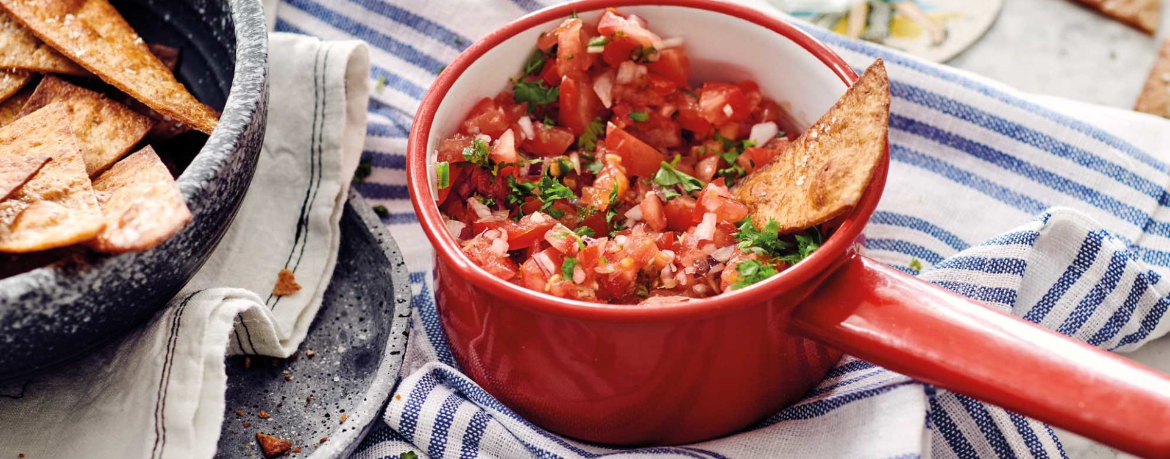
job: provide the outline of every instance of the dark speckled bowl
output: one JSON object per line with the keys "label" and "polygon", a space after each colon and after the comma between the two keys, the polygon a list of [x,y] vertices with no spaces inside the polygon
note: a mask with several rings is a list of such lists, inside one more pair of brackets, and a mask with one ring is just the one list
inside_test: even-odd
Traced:
{"label": "dark speckled bowl", "polygon": [[80,356],[138,327],[175,295],[203,264],[232,221],[253,177],[263,138],[267,106],[267,34],[260,0],[113,0],[114,5],[146,41],[181,48],[178,78],[202,101],[223,112],[212,136],[186,135],[158,147],[161,154],[184,169],[177,182],[194,216],[191,223],[167,242],[151,251],[113,256],[74,252],[66,261],[0,280],[0,380],[13,379]]}

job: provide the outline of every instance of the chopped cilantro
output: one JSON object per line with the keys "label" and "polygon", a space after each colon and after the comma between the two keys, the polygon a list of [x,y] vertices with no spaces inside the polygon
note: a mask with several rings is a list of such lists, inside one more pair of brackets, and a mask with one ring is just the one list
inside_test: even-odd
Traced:
{"label": "chopped cilantro", "polygon": [[588,42],[587,47],[603,47],[610,43],[610,41],[607,37],[603,36],[595,37]]}
{"label": "chopped cilantro", "polygon": [[795,264],[806,258],[823,244],[823,235],[815,228],[810,228],[803,234],[795,234],[796,244],[796,251],[778,258],[790,264]]}
{"label": "chopped cilantro", "polygon": [[409,451],[402,453],[399,457],[399,459],[418,459],[418,455],[413,451]]}
{"label": "chopped cilantro", "polygon": [[596,175],[596,174],[600,173],[601,169],[603,168],[603,164],[600,160],[596,160],[585,167],[586,170],[591,173]]}
{"label": "chopped cilantro", "polygon": [[920,260],[916,257],[912,257],[910,262],[909,267],[917,273],[919,273],[923,270],[923,266]]}
{"label": "chopped cilantro", "polygon": [[563,278],[571,280],[573,277],[574,268],[576,267],[577,263],[576,258],[572,257],[566,257],[562,263],[561,272]]}
{"label": "chopped cilantro", "polygon": [[790,243],[779,239],[779,222],[771,218],[762,230],[756,229],[749,215],[739,224],[738,231],[735,236],[740,248],[746,252],[753,252],[760,255],[779,256],[792,247]]}
{"label": "chopped cilantro", "polygon": [[599,139],[605,132],[606,125],[599,116],[589,123],[586,130],[579,136],[577,144],[578,148],[587,151],[594,151],[596,148],[596,144]]}
{"label": "chopped cilantro", "polygon": [[572,230],[580,236],[586,236],[591,237],[596,235],[593,229],[587,226],[581,226]]}
{"label": "chopped cilantro", "polygon": [[684,193],[689,195],[691,192],[700,191],[703,187],[703,182],[699,179],[677,170],[673,166],[678,163],[680,158],[677,154],[671,162],[661,162],[660,168],[654,176],[654,182],[663,187],[667,201],[681,194],[671,188],[675,186],[680,186]]}
{"label": "chopped cilantro", "polygon": [[649,295],[649,291],[647,286],[643,283],[639,283],[636,288],[635,295],[641,298],[647,298]]}
{"label": "chopped cilantro", "polygon": [[352,181],[355,183],[360,184],[372,174],[372,158],[364,155],[360,160],[358,166],[355,171]]}
{"label": "chopped cilantro", "polygon": [[375,92],[380,93],[386,85],[387,81],[386,77],[383,75],[379,76],[375,86]]}
{"label": "chopped cilantro", "polygon": [[465,44],[464,40],[462,38],[458,37],[457,36],[454,40],[455,44],[461,46]]}
{"label": "chopped cilantro", "polygon": [[533,75],[541,71],[546,61],[546,56],[541,50],[536,49],[526,62],[524,68],[524,75]]}
{"label": "chopped cilantro", "polygon": [[763,263],[757,260],[747,259],[736,265],[737,277],[737,281],[730,287],[735,290],[757,283],[777,274],[776,270],[771,264]]}
{"label": "chopped cilantro", "polygon": [[494,198],[490,198],[482,196],[477,196],[478,200],[486,206],[490,207],[495,206],[496,202]]}
{"label": "chopped cilantro", "polygon": [[742,167],[735,163],[732,163],[730,167],[718,169],[716,174],[724,179],[725,185],[729,187],[734,185],[737,179],[745,175],[746,171]]}
{"label": "chopped cilantro", "polygon": [[656,59],[653,56],[657,55],[659,51],[654,46],[644,47],[640,46],[632,50],[630,54],[630,59],[638,63],[642,63],[644,64],[649,63]]}
{"label": "chopped cilantro", "polygon": [[636,122],[645,122],[649,120],[649,116],[647,111],[641,111],[639,112],[630,112],[629,115],[630,119]]}
{"label": "chopped cilantro", "polygon": [[390,213],[387,208],[381,205],[373,206],[373,210],[377,216],[381,219],[385,219],[390,217]]}
{"label": "chopped cilantro", "polygon": [[579,18],[578,13],[574,10],[571,15],[570,18],[573,19],[577,19]]}
{"label": "chopped cilantro", "polygon": [[440,161],[435,164],[435,168],[437,179],[439,189],[445,189],[450,187],[450,170],[449,163],[445,161]]}
{"label": "chopped cilantro", "polygon": [[489,148],[487,142],[481,139],[475,139],[471,145],[463,149],[462,155],[466,161],[479,166],[487,166],[489,163]]}
{"label": "chopped cilantro", "polygon": [[557,122],[550,117],[546,115],[543,120],[543,123],[548,127],[555,127]]}
{"label": "chopped cilantro", "polygon": [[618,221],[617,219],[619,215],[617,211],[618,187],[615,186],[611,189],[609,207],[606,213],[606,221],[610,228],[610,235],[611,237],[617,232],[622,230],[624,226],[622,221]]}
{"label": "chopped cilantro", "polygon": [[518,103],[528,103],[528,109],[531,113],[537,106],[546,105],[556,103],[559,99],[559,87],[547,87],[543,81],[530,82],[520,81],[513,86],[513,98]]}
{"label": "chopped cilantro", "polygon": [[438,75],[442,73],[446,68],[448,66],[444,65],[442,66],[440,66],[435,72],[436,75]]}
{"label": "chopped cilantro", "polygon": [[572,190],[548,175],[544,175],[540,182],[517,182],[513,176],[508,176],[508,184],[511,191],[507,199],[510,204],[519,205],[524,203],[526,197],[531,196],[535,197],[542,202],[541,210],[558,219],[564,216],[564,211],[552,208],[553,203],[560,199],[571,199],[575,196]]}

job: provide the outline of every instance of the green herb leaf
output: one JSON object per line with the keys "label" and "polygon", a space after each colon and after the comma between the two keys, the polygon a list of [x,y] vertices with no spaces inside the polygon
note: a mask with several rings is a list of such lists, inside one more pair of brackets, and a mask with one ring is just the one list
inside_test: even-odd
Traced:
{"label": "green herb leaf", "polygon": [[446,65],[442,65],[444,66],[440,66],[434,73],[437,75],[439,75],[445,70],[447,66]]}
{"label": "green herb leaf", "polygon": [[810,228],[803,234],[795,234],[796,246],[796,252],[794,252],[777,258],[789,264],[795,264],[806,258],[819,248],[823,242],[823,235],[815,228]]}
{"label": "green herb leaf", "polygon": [[633,49],[630,54],[630,59],[634,61],[634,62],[646,64],[651,62],[655,59],[653,56],[657,55],[659,51],[654,46],[646,47],[641,47]]}
{"label": "green herb leaf", "polygon": [[465,160],[471,163],[481,167],[489,165],[489,150],[488,143],[481,139],[475,139],[471,145],[465,148],[462,152],[462,154]]}
{"label": "green herb leaf", "polygon": [[573,277],[574,268],[576,267],[577,263],[576,258],[572,257],[566,257],[562,263],[561,272],[563,279],[571,280]]}
{"label": "green herb leaf", "polygon": [[547,87],[542,80],[534,82],[519,81],[513,87],[513,94],[514,100],[518,103],[528,103],[528,109],[530,113],[538,106],[546,105],[556,103],[559,99],[559,87]]}
{"label": "green herb leaf", "polygon": [[534,75],[541,71],[546,61],[546,56],[541,50],[537,49],[530,56],[526,62],[524,68],[524,75]]}
{"label": "green herb leaf", "polygon": [[912,257],[909,267],[917,273],[919,273],[923,270],[923,266],[920,260],[916,257]]}
{"label": "green herb leaf", "polygon": [[564,217],[564,211],[559,209],[552,209],[552,205],[559,199],[573,199],[575,195],[572,190],[548,175],[544,175],[540,182],[517,182],[513,176],[508,176],[508,185],[511,191],[507,199],[510,204],[519,205],[524,203],[526,197],[531,196],[535,197],[542,202],[541,210],[558,219]]}
{"label": "green herb leaf", "polygon": [[578,148],[587,151],[595,151],[597,142],[605,132],[606,125],[599,116],[589,123],[586,130],[579,136],[577,144]]}
{"label": "green herb leaf", "polygon": [[637,112],[629,112],[629,118],[636,122],[645,122],[649,120],[648,112],[644,111]]}
{"label": "green herb leaf", "polygon": [[418,459],[418,455],[413,451],[407,451],[409,452],[402,453],[399,457],[399,459]]}
{"label": "green herb leaf", "polygon": [[588,42],[587,47],[603,47],[610,43],[610,41],[607,37],[603,36],[595,37]]}
{"label": "green herb leaf", "polygon": [[739,224],[738,231],[735,236],[741,250],[767,256],[778,256],[782,255],[791,248],[792,244],[779,239],[779,222],[771,218],[762,230],[758,230],[754,225],[749,215]]}
{"label": "green herb leaf", "polygon": [[735,163],[732,163],[730,167],[718,169],[717,171],[717,175],[723,178],[726,186],[730,187],[734,185],[737,179],[744,176],[746,172],[742,167]]}
{"label": "green herb leaf", "polygon": [[435,164],[436,175],[439,189],[445,189],[450,187],[450,167],[448,162],[444,161],[440,161]]}
{"label": "green herb leaf", "polygon": [[352,181],[355,183],[360,184],[372,174],[372,158],[364,155],[360,160],[358,166],[355,171]]}
{"label": "green herb leaf", "polygon": [[596,235],[593,229],[587,226],[581,226],[572,230],[580,236],[585,236],[592,237]]}
{"label": "green herb leaf", "polygon": [[378,79],[374,88],[375,92],[379,93],[383,90],[387,83],[387,78],[383,75],[378,77]]}
{"label": "green herb leaf", "polygon": [[[703,186],[703,182],[696,178],[680,171],[674,168],[673,164],[677,164],[679,157],[677,154],[670,164],[663,161],[660,166],[654,177],[654,182],[666,189],[675,186],[680,186],[685,194],[702,190]],[[668,200],[675,196],[667,194]]]}
{"label": "green herb leaf", "polygon": [[738,276],[738,280],[730,287],[735,290],[757,283],[778,273],[771,264],[763,263],[757,260],[749,259],[745,259],[735,266]]}
{"label": "green herb leaf", "polygon": [[554,127],[556,126],[556,122],[550,117],[546,115],[544,118],[543,123],[548,127]]}
{"label": "green herb leaf", "polygon": [[381,205],[373,206],[374,213],[381,219],[385,219],[390,217],[390,213],[387,208]]}
{"label": "green herb leaf", "polygon": [[462,38],[458,37],[457,36],[454,40],[455,44],[461,46],[465,44],[464,40]]}

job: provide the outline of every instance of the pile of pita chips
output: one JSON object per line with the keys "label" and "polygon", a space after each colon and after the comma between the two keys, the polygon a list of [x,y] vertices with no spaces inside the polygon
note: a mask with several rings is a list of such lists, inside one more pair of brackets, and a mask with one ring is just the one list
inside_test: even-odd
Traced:
{"label": "pile of pita chips", "polygon": [[1075,0],[1112,18],[1129,25],[1149,35],[1154,35],[1160,21],[1160,12],[1162,0]]}
{"label": "pile of pita chips", "polygon": [[1160,116],[1170,118],[1170,39],[1166,39],[1161,48],[1159,55],[1150,72],[1144,87],[1135,105],[1135,110]]}
{"label": "pile of pita chips", "polygon": [[103,94],[76,86],[53,76],[45,76],[22,108],[20,115],[26,115],[52,103],[60,102],[66,107],[74,136],[78,139],[88,175],[93,176],[110,166],[141,141],[155,123],[150,118],[111,100]]}
{"label": "pile of pita chips", "polygon": [[882,60],[878,59],[838,101],[835,105],[784,151],[769,163],[746,177],[733,191],[736,198],[748,206],[753,223],[762,230],[771,219],[779,223],[780,233],[798,232],[825,223],[850,211],[858,202],[872,179],[886,149],[890,99],[888,78]]}
{"label": "pile of pita chips", "polygon": [[211,133],[219,120],[216,111],[198,101],[175,77],[112,6],[105,0],[0,0],[0,5],[7,14],[33,35],[67,58],[111,85],[166,117],[179,121],[205,133]]}

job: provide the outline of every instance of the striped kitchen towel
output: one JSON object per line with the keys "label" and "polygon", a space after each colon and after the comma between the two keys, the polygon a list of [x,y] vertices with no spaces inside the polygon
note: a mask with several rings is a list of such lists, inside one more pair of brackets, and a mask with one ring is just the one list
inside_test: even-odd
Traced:
{"label": "striped kitchen towel", "polygon": [[[868,229],[868,254],[891,265],[914,273],[919,259],[926,280],[1110,350],[1127,352],[1166,333],[1170,321],[1162,320],[1170,300],[1162,292],[1170,285],[1170,197],[1166,193],[1170,175],[1170,122],[1128,112],[1037,98],[962,72],[806,27],[859,70],[880,56],[889,68],[893,98],[890,139],[892,164],[886,194]],[[434,75],[471,42],[507,22],[546,4],[535,0],[469,0],[464,2],[420,0],[281,0],[276,29],[335,39],[358,38],[371,44],[372,78],[381,88],[374,91],[364,156],[374,169],[359,189],[369,200],[390,210],[385,222],[406,252],[414,293],[414,330],[402,379],[380,425],[359,448],[356,458],[388,458],[410,450],[424,457],[516,457],[677,456],[697,458],[750,457],[1063,457],[1060,437],[1048,426],[958,395],[931,388],[862,361],[846,358],[803,401],[735,435],[690,446],[620,450],[563,439],[525,421],[460,373],[439,324],[431,289],[432,252],[412,210],[405,184],[405,145],[413,114]]]}

